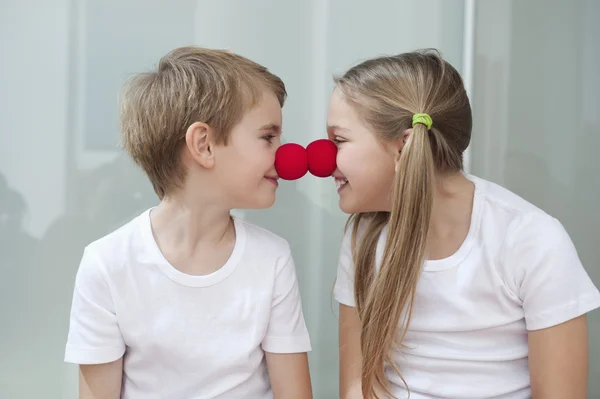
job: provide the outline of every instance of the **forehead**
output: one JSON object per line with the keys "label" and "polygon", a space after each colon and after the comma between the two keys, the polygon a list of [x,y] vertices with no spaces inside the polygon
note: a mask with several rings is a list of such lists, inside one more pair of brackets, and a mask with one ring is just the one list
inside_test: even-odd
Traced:
{"label": "forehead", "polygon": [[230,137],[234,145],[239,142],[244,143],[255,138],[256,134],[273,133],[277,134],[281,132],[282,118],[282,109],[274,93],[265,93],[253,107],[246,109],[241,119],[232,129],[230,133]]}
{"label": "forehead", "polygon": [[265,114],[278,115],[280,118],[282,109],[277,96],[273,92],[269,90],[265,90],[259,100],[257,104],[251,109],[258,113]]}
{"label": "forehead", "polygon": [[349,131],[366,130],[366,126],[362,121],[354,108],[348,101],[342,91],[337,87],[333,92],[330,99],[329,104],[327,118],[327,127],[329,132],[336,130],[345,130]]}
{"label": "forehead", "polygon": [[257,103],[252,107],[246,110],[240,124],[261,126],[268,124],[281,125],[282,115],[282,110],[279,102],[275,94],[270,91],[265,91],[262,95]]}

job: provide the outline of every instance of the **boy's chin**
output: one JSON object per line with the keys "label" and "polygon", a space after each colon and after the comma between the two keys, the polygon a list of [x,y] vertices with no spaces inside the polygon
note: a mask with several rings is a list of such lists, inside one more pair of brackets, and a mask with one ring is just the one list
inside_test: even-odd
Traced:
{"label": "boy's chin", "polygon": [[240,206],[235,209],[246,209],[250,210],[254,209],[256,210],[265,209],[269,208],[273,206],[275,202],[275,195],[270,196],[266,196],[261,198],[257,198],[246,202]]}
{"label": "boy's chin", "polygon": [[266,209],[272,207],[275,203],[275,197],[273,197],[273,198],[257,204],[255,209]]}

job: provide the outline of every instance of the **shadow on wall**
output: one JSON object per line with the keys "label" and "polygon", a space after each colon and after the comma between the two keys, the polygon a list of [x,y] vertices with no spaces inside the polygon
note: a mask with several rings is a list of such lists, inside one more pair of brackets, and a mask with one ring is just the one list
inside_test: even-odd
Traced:
{"label": "shadow on wall", "polygon": [[36,241],[23,230],[23,218],[26,213],[25,202],[22,196],[9,188],[3,178],[0,182],[0,249],[3,254],[2,273],[2,294],[3,337],[0,349],[4,359],[0,373],[0,397],[12,398],[23,397],[63,397],[65,376],[63,357],[68,328],[68,321],[75,277],[85,245],[120,226],[156,202],[156,197],[151,187],[124,155],[94,171],[76,173],[70,186],[74,192],[68,193],[75,201],[76,207],[69,209],[50,225],[42,239]]}
{"label": "shadow on wall", "polygon": [[[569,207],[570,195],[566,186],[561,184],[559,180],[553,177],[551,171],[546,162],[543,158],[530,152],[523,152],[516,150],[510,150],[505,155],[506,159],[504,173],[504,180],[507,188],[543,210],[557,218],[561,221],[570,218]],[[536,190],[531,189],[532,182],[535,182]]]}
{"label": "shadow on wall", "polygon": [[41,276],[43,268],[39,258],[40,242],[25,231],[24,222],[27,211],[26,203],[22,195],[10,187],[4,175],[0,172],[0,251],[2,258],[0,269],[2,276],[0,280],[0,313],[2,320],[0,351],[3,360],[0,364],[0,397],[22,397],[22,391],[14,385],[31,384],[27,372],[35,362],[42,360],[35,357],[39,339],[37,332],[42,329],[43,325],[40,319],[39,296],[44,287]]}

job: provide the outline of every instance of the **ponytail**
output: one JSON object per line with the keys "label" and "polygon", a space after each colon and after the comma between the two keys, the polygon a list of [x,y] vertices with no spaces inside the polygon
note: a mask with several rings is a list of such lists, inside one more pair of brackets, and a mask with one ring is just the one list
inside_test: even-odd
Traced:
{"label": "ponytail", "polygon": [[[382,391],[394,398],[387,386],[387,380],[385,376],[385,364],[391,366],[407,386],[392,357],[394,348],[401,344],[409,326],[416,289],[426,255],[426,247],[433,202],[434,176],[434,160],[427,126],[422,122],[417,122],[401,153],[394,183],[391,214],[389,216],[389,229],[380,270],[376,273],[370,272],[370,278],[360,278],[360,274],[366,272],[364,265],[374,265],[374,250],[370,251],[370,259],[363,259],[361,271],[357,266],[356,283],[363,285],[356,287],[357,304],[362,327],[361,344],[363,362],[362,367],[362,391],[365,398],[379,398]],[[382,220],[381,216],[372,220],[370,228],[380,228]],[[367,237],[376,235],[367,233]]]}
{"label": "ponytail", "polygon": [[[391,212],[378,212],[353,215],[350,220],[354,222],[352,250],[355,267],[354,285],[356,308],[361,322],[362,376],[362,390],[364,399],[378,399],[392,397],[385,375],[386,366],[395,371],[409,389],[392,357],[401,346],[410,322],[412,307],[418,283],[426,256],[426,246],[433,203],[435,176],[462,171],[462,155],[470,142],[472,122],[470,103],[460,75],[435,49],[419,51],[369,59],[354,66],[335,81],[371,133],[385,144],[399,140],[403,132],[412,126],[413,130],[402,150],[393,183]],[[376,248],[381,233],[387,225],[388,233],[380,269],[375,271]],[[355,235],[362,219],[365,229],[358,240]],[[427,111],[435,116],[435,128],[428,114],[414,114],[415,111]]]}

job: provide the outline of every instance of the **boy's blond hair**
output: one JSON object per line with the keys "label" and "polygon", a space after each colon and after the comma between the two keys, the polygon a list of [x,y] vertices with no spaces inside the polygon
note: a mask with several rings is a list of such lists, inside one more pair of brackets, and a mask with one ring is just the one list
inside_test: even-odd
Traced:
{"label": "boy's blond hair", "polygon": [[186,174],[181,162],[181,151],[185,143],[185,136],[188,126],[198,121],[206,123],[215,131],[217,144],[227,145],[231,129],[240,121],[246,111],[258,103],[264,90],[271,90],[277,97],[282,107],[287,94],[284,84],[280,78],[271,73],[264,67],[246,58],[228,51],[189,46],[175,49],[161,59],[155,71],[135,75],[124,86],[121,101],[121,125],[122,145],[140,167],[146,172],[159,198],[164,198],[174,187],[181,187]]}

